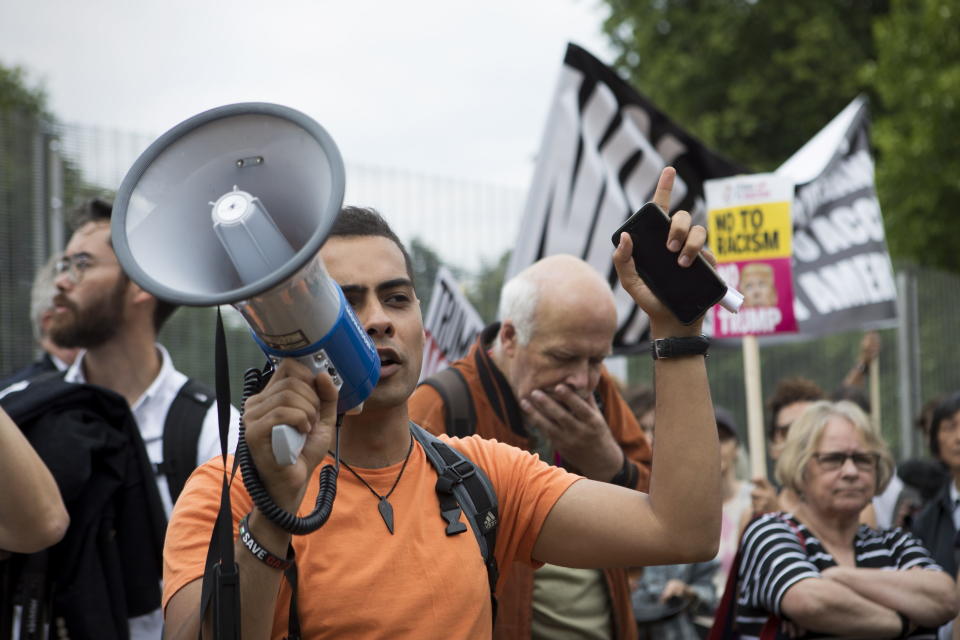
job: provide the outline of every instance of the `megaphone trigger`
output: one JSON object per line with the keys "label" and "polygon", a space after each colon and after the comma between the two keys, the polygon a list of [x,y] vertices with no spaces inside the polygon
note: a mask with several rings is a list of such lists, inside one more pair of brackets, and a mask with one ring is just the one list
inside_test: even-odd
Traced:
{"label": "megaphone trigger", "polygon": [[306,439],[306,435],[301,433],[288,425],[276,425],[272,428],[271,437],[271,443],[274,456],[277,464],[287,466],[295,464],[304,446]]}

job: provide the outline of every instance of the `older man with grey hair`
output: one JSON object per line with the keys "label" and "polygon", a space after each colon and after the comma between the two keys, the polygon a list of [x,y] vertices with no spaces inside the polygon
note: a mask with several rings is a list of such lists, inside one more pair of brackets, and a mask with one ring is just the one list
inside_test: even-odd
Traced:
{"label": "older man with grey hair", "polygon": [[30,315],[33,325],[33,336],[36,344],[43,353],[37,360],[13,373],[0,381],[0,389],[22,380],[26,380],[47,372],[64,371],[72,364],[79,352],[79,348],[63,347],[56,343],[48,333],[54,313],[53,298],[58,292],[54,281],[57,275],[55,269],[58,256],[53,256],[36,272],[31,289]]}
{"label": "older man with grey hair", "polygon": [[[642,491],[648,490],[651,450],[644,434],[602,361],[609,355],[616,326],[616,309],[610,285],[587,263],[570,255],[555,255],[541,259],[508,281],[502,288],[498,322],[484,329],[468,355],[416,389],[408,404],[411,419],[433,433],[463,436],[474,433],[536,453],[545,461],[573,470],[589,478]],[[515,567],[501,597],[495,633],[496,638],[553,638],[574,635],[579,638],[636,638],[627,578],[625,570],[582,570],[547,565],[536,571]]]}

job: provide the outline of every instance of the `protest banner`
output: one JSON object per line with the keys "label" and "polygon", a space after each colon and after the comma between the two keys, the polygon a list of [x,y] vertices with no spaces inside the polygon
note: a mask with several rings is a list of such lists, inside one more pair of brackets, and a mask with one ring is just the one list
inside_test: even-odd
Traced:
{"label": "protest banner", "polygon": [[423,360],[420,377],[421,381],[447,367],[451,363],[466,355],[484,325],[480,316],[461,291],[458,282],[447,268],[441,266],[437,272],[429,309],[424,323],[425,333]]}
{"label": "protest banner", "polygon": [[853,330],[888,328],[897,324],[895,279],[885,240],[883,221],[874,183],[874,166],[869,143],[869,116],[866,98],[860,95],[775,171],[797,184],[793,210],[795,307],[799,330],[804,336],[816,336]]}
{"label": "protest banner", "polygon": [[678,170],[670,210],[687,209],[701,225],[705,222],[703,180],[745,173],[746,169],[715,153],[672,121],[614,71],[579,46],[569,44],[546,125],[517,240],[507,272],[508,279],[543,256],[565,253],[580,257],[597,269],[612,284],[618,313],[618,328],[613,340],[615,353],[633,352],[647,339],[648,319],[618,283],[612,260],[611,234],[652,196],[661,170],[669,164]]}

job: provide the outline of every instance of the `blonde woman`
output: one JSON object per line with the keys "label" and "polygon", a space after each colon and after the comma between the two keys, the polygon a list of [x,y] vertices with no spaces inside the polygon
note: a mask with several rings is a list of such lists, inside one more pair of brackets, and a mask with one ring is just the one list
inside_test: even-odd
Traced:
{"label": "blonde woman", "polygon": [[800,498],[793,513],[775,512],[759,517],[748,526],[742,540],[743,555],[739,569],[737,624],[744,638],[757,638],[771,616],[778,616],[792,637],[935,638],[935,628],[957,615],[958,605],[952,578],[937,565],[915,537],[900,529],[874,530],[860,523],[860,512],[890,479],[894,465],[888,448],[863,411],[852,402],[819,402],[810,405],[791,427],[776,469],[777,480]]}

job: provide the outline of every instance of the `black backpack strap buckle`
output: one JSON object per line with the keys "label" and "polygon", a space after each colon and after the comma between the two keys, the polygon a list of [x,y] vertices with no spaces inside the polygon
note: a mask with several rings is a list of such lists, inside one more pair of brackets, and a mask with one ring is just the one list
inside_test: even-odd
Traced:
{"label": "black backpack strap buckle", "polygon": [[453,508],[448,510],[442,510],[441,514],[447,524],[445,531],[446,535],[450,536],[462,533],[467,530],[466,525],[460,521],[461,510],[458,505]]}

